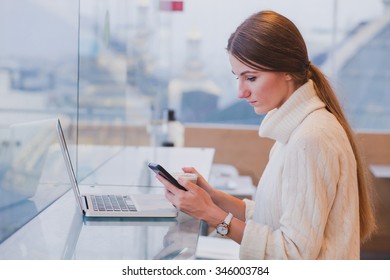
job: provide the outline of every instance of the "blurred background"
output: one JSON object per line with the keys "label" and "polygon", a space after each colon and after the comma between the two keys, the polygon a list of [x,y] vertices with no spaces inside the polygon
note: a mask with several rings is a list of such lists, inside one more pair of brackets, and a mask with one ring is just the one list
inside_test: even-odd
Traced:
{"label": "blurred background", "polygon": [[388,89],[390,40],[388,1],[378,0],[367,1],[307,0],[286,1],[278,0],[263,1],[201,0],[173,1],[151,0],[59,0],[54,2],[46,0],[0,0],[0,125],[4,126],[14,122],[41,118],[61,114],[84,125],[107,125],[148,124],[153,120],[162,118],[162,111],[167,108],[175,110],[176,116],[182,123],[209,123],[259,125],[261,118],[236,97],[236,82],[232,74],[225,49],[228,37],[241,22],[252,13],[265,9],[272,9],[292,19],[301,30],[308,46],[311,60],[325,71],[337,89],[341,100],[355,128],[384,131],[390,129],[389,98]]}

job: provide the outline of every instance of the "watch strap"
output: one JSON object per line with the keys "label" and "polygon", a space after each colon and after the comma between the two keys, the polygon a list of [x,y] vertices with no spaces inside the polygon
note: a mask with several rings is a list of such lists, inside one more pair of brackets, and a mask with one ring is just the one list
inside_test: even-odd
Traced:
{"label": "watch strap", "polygon": [[233,214],[232,213],[228,213],[228,214],[225,219],[224,222],[225,224],[230,225],[230,223],[233,217]]}

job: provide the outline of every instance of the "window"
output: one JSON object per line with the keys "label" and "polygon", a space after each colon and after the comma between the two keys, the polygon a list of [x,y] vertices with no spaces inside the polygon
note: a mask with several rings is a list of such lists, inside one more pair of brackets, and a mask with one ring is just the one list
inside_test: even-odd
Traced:
{"label": "window", "polygon": [[0,104],[1,126],[21,121],[57,116],[69,119],[74,124],[73,143],[83,138],[88,142],[104,144],[106,140],[94,136],[90,129],[118,128],[111,136],[119,144],[127,144],[131,136],[136,143],[144,141],[144,136],[128,133],[123,127],[135,126],[145,128],[156,119],[160,119],[165,108],[174,109],[179,120],[185,122],[259,125],[262,117],[255,114],[252,109],[236,97],[236,81],[231,73],[225,48],[228,37],[240,22],[252,13],[264,9],[271,9],[286,15],[294,21],[302,32],[307,43],[311,60],[326,72],[335,86],[348,115],[355,129],[372,129],[385,131],[390,129],[388,98],[389,65],[388,60],[389,31],[387,1],[317,0],[298,0],[293,3],[280,0],[257,1],[195,0],[172,1],[164,0],[81,0],[52,2],[47,0],[15,1],[0,0],[0,95],[3,99]]}

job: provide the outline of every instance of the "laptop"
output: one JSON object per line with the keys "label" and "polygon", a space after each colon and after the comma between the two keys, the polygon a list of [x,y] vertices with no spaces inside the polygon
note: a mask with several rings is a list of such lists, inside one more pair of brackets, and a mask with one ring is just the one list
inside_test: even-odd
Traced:
{"label": "laptop", "polygon": [[122,193],[124,194],[112,193],[86,194],[81,194],[80,189],[75,174],[69,153],[62,127],[59,119],[58,118],[57,127],[58,137],[72,187],[74,193],[77,201],[78,207],[80,207],[82,214],[87,217],[176,217],[178,214],[178,210],[165,198],[163,194],[136,194]]}

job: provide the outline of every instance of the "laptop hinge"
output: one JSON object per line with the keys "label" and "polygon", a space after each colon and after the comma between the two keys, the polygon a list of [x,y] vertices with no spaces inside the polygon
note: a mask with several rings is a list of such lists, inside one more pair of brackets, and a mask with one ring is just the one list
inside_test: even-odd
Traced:
{"label": "laptop hinge", "polygon": [[90,209],[88,207],[88,204],[86,196],[82,196],[83,211],[85,214],[86,210]]}

